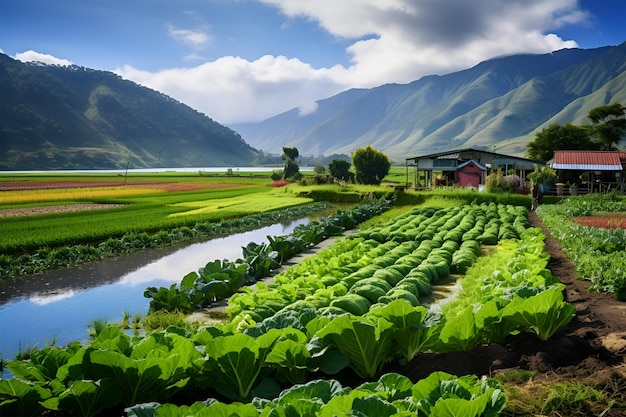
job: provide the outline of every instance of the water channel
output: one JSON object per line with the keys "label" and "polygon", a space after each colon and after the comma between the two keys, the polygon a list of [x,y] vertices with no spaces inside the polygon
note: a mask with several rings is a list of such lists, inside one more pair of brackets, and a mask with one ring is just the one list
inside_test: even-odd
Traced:
{"label": "water channel", "polygon": [[305,218],[291,222],[274,225],[209,241],[143,252],[115,259],[111,259],[63,270],[57,270],[0,285],[0,357],[11,359],[19,350],[32,346],[44,347],[48,340],[63,345],[71,341],[80,341],[88,339],[88,327],[94,320],[121,321],[124,310],[132,315],[147,313],[150,300],[143,296],[144,290],[149,286],[161,287],[180,282],[183,276],[202,267],[211,261],[218,259],[234,260],[242,256],[242,247],[250,242],[265,243],[268,235],[275,236],[290,234],[297,225],[308,223],[309,219]]}

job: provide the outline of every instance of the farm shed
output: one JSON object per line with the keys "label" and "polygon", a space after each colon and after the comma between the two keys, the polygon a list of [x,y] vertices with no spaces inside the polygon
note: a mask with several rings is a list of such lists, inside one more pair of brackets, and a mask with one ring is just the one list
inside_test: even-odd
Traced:
{"label": "farm shed", "polygon": [[483,181],[487,167],[473,160],[471,160],[461,164],[457,167],[458,183],[460,187],[472,187],[477,188]]}
{"label": "farm shed", "polygon": [[555,151],[553,159],[547,163],[557,172],[558,181],[569,184],[576,193],[601,192],[607,192],[613,190],[624,192],[624,168],[626,164],[626,152],[618,151],[591,151],[569,150]]}
{"label": "farm shed", "polygon": [[[501,168],[504,173],[514,170],[521,179],[525,179],[527,174],[534,170],[535,165],[544,166],[543,162],[471,148],[462,149],[419,156],[406,159],[406,184],[407,188],[413,183],[415,188],[429,188],[435,185],[448,185],[457,184],[464,187],[461,182],[469,181],[469,173],[479,174],[477,168],[482,172],[477,186],[483,185],[489,171]],[[440,174],[438,178],[434,177],[435,173]]]}

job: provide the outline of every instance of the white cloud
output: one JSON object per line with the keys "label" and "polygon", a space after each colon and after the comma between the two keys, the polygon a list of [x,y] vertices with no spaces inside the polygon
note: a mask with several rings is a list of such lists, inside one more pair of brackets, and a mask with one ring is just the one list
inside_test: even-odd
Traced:
{"label": "white cloud", "polygon": [[154,73],[143,71],[127,66],[114,70],[121,76],[169,95],[202,112],[221,123],[230,123],[253,120],[258,121],[289,109],[303,105],[308,105],[316,99],[334,94],[347,87],[333,80],[338,76],[332,75],[332,71],[345,72],[340,66],[333,69],[315,69],[295,58],[289,59],[282,56],[275,57],[267,55],[254,61],[250,61],[237,57],[225,57],[190,68],[173,68]]}
{"label": "white cloud", "polygon": [[179,29],[171,25],[168,25],[168,33],[171,37],[180,42],[188,46],[199,49],[207,47],[212,41],[212,37],[207,33],[207,28],[204,27],[193,30],[187,29]]}
{"label": "white cloud", "polygon": [[312,114],[316,112],[319,106],[317,102],[313,101],[310,102],[302,104],[298,107],[299,115],[300,117]]}
{"label": "white cloud", "polygon": [[48,54],[44,54],[30,50],[22,53],[16,53],[14,58],[20,61],[25,62],[40,62],[46,64],[53,65],[68,66],[73,65],[71,61],[64,59],[57,58]]}
{"label": "white cloud", "polygon": [[[576,0],[451,0],[440,1],[422,0],[257,0],[279,9],[288,19],[303,18],[314,21],[335,37],[352,41],[347,50],[352,62],[348,67],[338,65],[328,68],[315,68],[299,59],[280,56],[263,56],[253,61],[228,56],[187,69],[174,68],[150,73],[126,66],[115,71],[122,76],[161,91],[201,111],[222,123],[257,121],[296,107],[304,114],[314,109],[310,104],[351,87],[371,87],[386,83],[406,83],[431,74],[443,74],[467,68],[492,57],[520,53],[545,53],[560,49],[577,47],[576,41],[563,39],[551,32],[565,25],[584,24],[590,20],[589,14],[579,8]],[[172,27],[169,34],[192,45],[204,45],[211,40],[205,32],[179,30]]]}

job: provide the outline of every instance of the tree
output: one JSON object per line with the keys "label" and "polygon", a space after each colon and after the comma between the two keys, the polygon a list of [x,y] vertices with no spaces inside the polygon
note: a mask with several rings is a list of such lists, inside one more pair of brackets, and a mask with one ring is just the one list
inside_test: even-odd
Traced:
{"label": "tree", "polygon": [[600,150],[615,150],[622,137],[626,135],[626,107],[617,102],[609,105],[597,107],[588,111],[588,118],[592,121],[591,129]]}
{"label": "tree", "polygon": [[391,163],[386,154],[372,148],[370,144],[365,148],[358,148],[353,155],[352,159],[356,172],[356,182],[363,184],[373,184],[377,185],[381,183],[382,179],[389,173]]}
{"label": "tree", "polygon": [[530,158],[545,161],[552,158],[555,150],[613,150],[626,133],[626,108],[619,103],[593,108],[587,114],[592,123],[579,126],[570,123],[563,125],[553,124],[537,133],[534,140],[528,143],[527,154]]}
{"label": "tree", "polygon": [[553,157],[555,150],[590,150],[598,148],[597,144],[593,142],[589,128],[585,126],[576,126],[569,123],[565,125],[551,124],[548,128],[544,128],[541,132],[536,133],[534,141],[528,143],[527,155],[532,159],[543,161],[547,161]]}
{"label": "tree", "polygon": [[296,161],[296,159],[299,155],[298,149],[294,147],[283,147],[283,153],[282,157],[285,162],[282,178],[284,180],[292,179],[297,177],[299,173],[299,167]]}
{"label": "tree", "polygon": [[322,165],[315,165],[314,170],[315,173],[319,175],[324,175],[326,171],[326,168]]}
{"label": "tree", "polygon": [[345,181],[352,179],[353,174],[349,172],[350,166],[351,166],[349,162],[343,159],[334,159],[329,165],[329,169],[331,176],[337,179]]}

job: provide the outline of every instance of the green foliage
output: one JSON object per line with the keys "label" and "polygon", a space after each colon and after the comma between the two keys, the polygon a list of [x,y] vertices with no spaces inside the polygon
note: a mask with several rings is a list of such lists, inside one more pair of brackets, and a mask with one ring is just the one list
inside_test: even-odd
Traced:
{"label": "green foliage", "polygon": [[592,284],[591,289],[612,294],[616,299],[626,300],[626,247],[626,238],[622,229],[605,229],[583,226],[571,221],[571,217],[590,215],[605,212],[621,212],[625,210],[626,204],[623,198],[617,195],[607,195],[591,194],[583,197],[566,199],[557,205],[547,205],[538,210],[538,214],[549,229],[551,233],[560,243],[567,256],[573,261],[580,278],[590,280]]}
{"label": "green foliage", "polygon": [[539,185],[543,184],[553,184],[557,178],[556,171],[550,167],[547,166],[540,168],[536,164],[533,171],[527,176],[532,185],[539,184]]}
{"label": "green foliage", "polygon": [[282,180],[296,181],[301,178],[301,174],[299,174],[299,167],[296,160],[299,155],[297,148],[283,147],[283,153],[282,157],[285,162],[285,164],[282,175]]}
{"label": "green foliage", "polygon": [[[543,252],[543,236],[539,229],[528,228],[526,208],[487,203],[449,208],[417,207],[337,242],[275,277],[273,284],[257,283],[257,287],[231,296],[228,308],[232,321],[200,329],[174,327],[144,336],[129,336],[116,327],[108,326],[92,341],[63,348],[54,347],[7,365],[27,386],[13,387],[0,380],[0,413],[16,409],[32,414],[55,410],[93,415],[126,406],[129,415],[146,416],[209,415],[346,415],[353,412],[375,415],[497,416],[507,401],[498,382],[473,376],[456,377],[438,372],[415,384],[397,374],[379,376],[388,362],[399,361],[402,365],[426,350],[437,353],[468,349],[480,343],[500,342],[519,332],[530,331],[545,340],[573,316],[573,307],[563,302],[562,287],[545,267],[548,259]],[[498,245],[490,257],[480,257],[468,269],[455,299],[429,310],[401,295],[409,294],[416,300],[438,278],[447,274],[457,252],[479,253],[478,241],[465,236],[479,236],[492,220],[498,227]],[[331,376],[347,367],[370,382],[345,390],[334,380],[307,381],[312,371]],[[215,261],[185,278],[182,287],[190,287],[203,275],[226,285],[228,263]],[[368,215],[353,213],[345,219],[338,216],[332,223],[336,226],[355,223]],[[213,399],[198,403],[209,395],[250,403],[223,404]],[[305,383],[282,390],[279,384]],[[279,253],[285,240],[273,240]],[[192,405],[158,404],[173,401]],[[38,405],[26,404],[24,397]],[[348,314],[344,307],[360,315]],[[516,235],[502,240],[509,232]]]}
{"label": "green foliage", "polygon": [[[210,339],[205,346],[205,350],[210,353],[204,365],[203,372],[212,377],[206,379],[205,383],[211,386],[223,395],[234,400],[248,400],[254,386],[258,384],[261,372],[270,352],[280,336],[281,332],[274,329],[256,338],[240,333]],[[275,390],[279,390],[278,385]]]}
{"label": "green foliage", "polygon": [[[186,226],[170,228],[165,226],[158,232],[151,234],[144,232],[130,232],[118,237],[110,237],[97,245],[80,245],[64,246],[58,249],[40,249],[31,254],[25,254],[18,257],[0,256],[0,279],[25,274],[31,274],[54,268],[71,266],[105,258],[123,255],[146,249],[166,246],[196,238],[212,237],[257,228],[261,225],[273,224],[282,220],[295,218],[328,209],[331,204],[324,202],[296,206],[286,209],[253,214],[233,219],[217,222],[205,221]],[[114,220],[99,217],[93,214],[90,221],[84,214],[80,216],[86,221],[77,221],[75,225],[67,216],[41,219],[27,227],[37,227],[47,221],[68,229],[67,240],[75,240],[78,230],[91,230],[91,224],[99,225],[84,239],[96,240],[99,235],[106,236],[105,226],[110,224]],[[22,243],[16,242],[10,243],[11,238],[5,235],[4,247],[13,247],[7,251],[29,249],[21,237]],[[20,222],[16,227],[5,229],[12,234],[23,233],[28,224]],[[50,230],[50,236],[36,234],[49,245],[53,244],[48,240],[57,233]],[[123,222],[134,224],[134,220],[127,219],[122,215]],[[31,233],[30,240],[38,238]],[[57,244],[67,244],[64,239]],[[40,233],[45,233],[46,228],[42,228]],[[155,226],[153,219],[150,228]],[[136,220],[140,223],[146,220]],[[68,228],[69,223],[73,228]]]}
{"label": "green foliage", "polygon": [[539,132],[536,133],[534,140],[528,143],[527,154],[529,158],[541,161],[549,161],[554,155],[554,151],[559,150],[591,150],[599,148],[591,139],[591,132],[589,128],[585,126],[576,126],[569,123],[562,126],[557,124],[553,124]]}
{"label": "green foliage", "polygon": [[619,103],[614,103],[607,105],[594,108],[588,112],[588,116],[592,123],[591,129],[595,137],[595,141],[601,150],[614,150],[621,140],[626,134],[626,107]]}
{"label": "green foliage", "polygon": [[318,379],[286,389],[273,399],[255,398],[252,403],[244,404],[239,403],[225,404],[213,399],[186,406],[152,403],[136,405],[128,409],[129,417],[190,416],[226,416],[235,415],[243,417],[274,416],[315,416],[328,417],[353,415],[378,417],[423,415],[468,417],[491,416],[499,415],[503,411],[506,400],[502,387],[496,380],[471,376],[458,377],[442,372],[438,372],[414,384],[407,377],[394,373],[389,373],[372,382],[366,382],[353,388],[342,386],[338,381]]}
{"label": "green foliage", "polygon": [[[0,134],[3,144],[0,153],[3,169],[14,170],[69,169],[124,169],[129,163],[132,168],[143,168],[177,166],[248,166],[260,153],[244,142],[239,134],[191,108],[158,92],[125,80],[111,72],[99,71],[77,66],[33,65],[2,56],[0,62],[3,75],[3,110],[0,116]],[[77,137],[90,138],[86,144]],[[33,91],[39,92],[35,98]]]}
{"label": "green foliage", "polygon": [[380,184],[383,179],[389,172],[391,163],[386,154],[374,149],[369,145],[365,148],[359,148],[353,153],[352,160],[356,173],[356,181],[361,184]]}
{"label": "green foliage", "polygon": [[[162,310],[190,313],[211,305],[217,301],[227,298],[238,292],[242,287],[252,284],[269,275],[271,271],[277,269],[287,260],[297,254],[331,236],[336,236],[381,212],[388,208],[389,202],[369,202],[353,208],[349,211],[338,210],[333,216],[323,217],[316,221],[312,221],[305,225],[299,225],[290,236],[268,236],[269,243],[258,243],[252,242],[242,248],[243,256],[235,261],[217,260],[210,262],[196,273],[187,274],[179,284],[173,284],[169,287],[150,287],[145,290],[144,296],[151,299],[150,312]],[[276,307],[281,308],[290,303],[283,299]],[[266,311],[261,315],[274,314],[274,310]]]}
{"label": "green foliage", "polygon": [[350,360],[350,367],[362,378],[372,377],[378,374],[384,363],[390,360],[393,343],[394,326],[384,319],[370,320],[353,316],[341,315],[331,320],[323,329],[316,333],[316,337],[320,338],[323,344],[331,344]]}
{"label": "green foliage", "polygon": [[570,123],[564,125],[552,124],[535,135],[535,139],[528,143],[527,155],[532,159],[547,161],[552,158],[555,150],[613,150],[626,133],[626,108],[617,102],[609,105],[593,108],[588,113],[588,118],[592,121],[592,125],[577,126]]}
{"label": "green foliage", "polygon": [[351,181],[355,175],[349,171],[351,164],[347,161],[343,159],[334,159],[329,165],[329,169],[331,176],[339,180],[346,181]]}
{"label": "green foliage", "polygon": [[542,340],[547,340],[561,327],[570,322],[575,315],[576,311],[574,306],[563,301],[563,295],[560,288],[551,288],[529,298],[524,298],[517,295],[510,302],[502,311],[501,316],[503,321],[509,321],[520,326],[518,328],[530,328]]}

